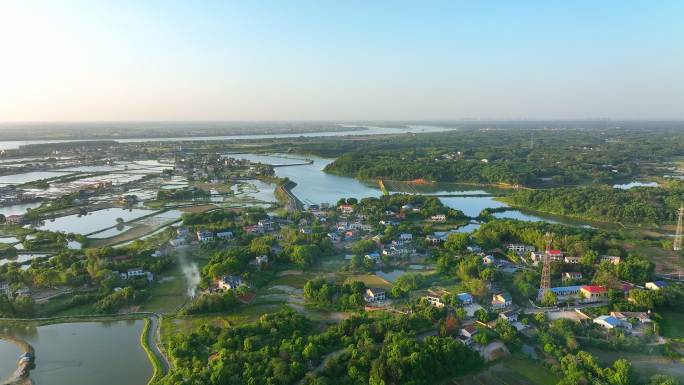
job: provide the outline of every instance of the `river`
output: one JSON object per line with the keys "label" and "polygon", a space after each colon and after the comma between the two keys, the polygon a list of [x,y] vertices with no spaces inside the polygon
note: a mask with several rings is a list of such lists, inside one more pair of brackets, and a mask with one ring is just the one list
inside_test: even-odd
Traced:
{"label": "river", "polygon": [[[175,141],[179,142],[186,141],[211,141],[267,139],[309,137],[351,136],[368,135],[396,134],[407,133],[420,133],[450,131],[452,128],[422,125],[409,125],[401,127],[386,127],[355,125],[341,125],[344,127],[350,127],[349,131],[310,132],[304,133],[272,134],[246,135],[205,136],[195,137],[174,137],[152,138],[128,138],[81,140],[26,140],[0,141],[0,150],[6,150],[17,149],[21,146],[35,144],[46,144],[76,142],[101,141],[109,140],[122,143],[161,142]],[[364,127],[367,129],[361,130],[350,130],[354,127]]]}
{"label": "river", "polygon": [[[144,320],[129,320],[125,321],[62,323],[35,327],[31,326],[14,327],[4,329],[0,325],[0,331],[25,340],[35,348],[36,360],[36,368],[30,372],[30,378],[38,385],[118,385],[123,384],[144,385],[152,375],[152,367],[140,343],[140,338],[144,324]],[[18,349],[6,341],[0,341],[0,380],[8,377],[14,370],[19,357]]]}

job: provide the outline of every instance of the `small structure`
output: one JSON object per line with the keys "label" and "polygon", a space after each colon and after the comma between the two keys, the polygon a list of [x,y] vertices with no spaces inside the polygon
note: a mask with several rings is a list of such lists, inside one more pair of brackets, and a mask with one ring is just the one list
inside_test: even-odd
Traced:
{"label": "small structure", "polygon": [[198,241],[202,242],[204,243],[209,242],[214,240],[214,236],[213,232],[205,230],[201,230],[196,233]]}
{"label": "small structure", "polygon": [[562,276],[562,279],[565,281],[577,281],[582,279],[582,277],[583,277],[581,272],[564,272]]}
{"label": "small structure", "polygon": [[372,252],[365,255],[365,258],[376,262],[380,260],[380,254],[377,252]]}
{"label": "small structure", "polygon": [[404,242],[410,242],[412,239],[412,234],[410,233],[402,233],[399,235],[399,239]]}
{"label": "small structure", "polygon": [[372,303],[380,301],[384,301],[386,298],[386,294],[385,290],[378,288],[367,288],[364,296],[364,300],[369,303]]}
{"label": "small structure", "polygon": [[459,302],[463,304],[465,306],[473,304],[474,299],[472,295],[469,293],[462,292],[464,293],[459,293],[456,295]]}
{"label": "small structure", "polygon": [[575,256],[565,255],[563,261],[564,259],[564,263],[571,264],[576,264],[580,263],[581,258],[577,256]]}
{"label": "small structure", "polygon": [[608,292],[606,288],[602,286],[594,285],[585,285],[581,287],[580,291],[584,299],[588,302],[595,302],[604,300],[607,298]]}
{"label": "small structure", "polygon": [[500,293],[493,294],[491,302],[491,307],[495,310],[499,310],[507,308],[512,306],[512,300],[511,296],[507,293],[502,292]]}
{"label": "small structure", "polygon": [[653,323],[648,312],[622,312],[620,311],[616,312],[614,311],[609,314],[613,317],[621,321],[625,322],[629,322],[630,319],[635,319],[641,324]]}
{"label": "small structure", "polygon": [[261,266],[263,264],[268,264],[269,260],[269,257],[266,255],[260,255],[262,256],[257,256],[255,259],[255,263],[257,266]]}
{"label": "small structure", "polygon": [[628,322],[624,322],[620,320],[615,317],[608,315],[603,315],[594,319],[592,322],[599,325],[606,329],[622,328],[631,329],[632,325]]}
{"label": "small structure", "polygon": [[647,289],[657,291],[667,286],[667,283],[663,281],[655,281],[651,282],[647,282],[645,285],[645,286]]}
{"label": "small structure", "polygon": [[435,291],[429,290],[427,296],[425,297],[430,304],[431,305],[436,307],[441,308],[445,307],[446,305],[442,300],[441,298],[444,293],[445,292],[439,293]]}
{"label": "small structure", "polygon": [[431,216],[431,220],[434,222],[446,222],[446,215],[442,214],[437,214],[439,215],[435,215]]}
{"label": "small structure", "polygon": [[217,232],[215,236],[221,239],[232,239],[233,237],[234,236],[232,231],[223,231],[221,232]]}
{"label": "small structure", "polygon": [[600,262],[602,262],[606,261],[616,265],[620,263],[621,259],[619,256],[615,256],[603,255],[599,257]]}
{"label": "small structure", "polygon": [[507,310],[500,313],[499,314],[499,318],[503,319],[511,323],[517,322],[518,318],[518,314],[519,313],[514,310]]}
{"label": "small structure", "polygon": [[520,244],[507,244],[506,247],[508,251],[511,251],[515,253],[520,256],[525,254],[526,253],[535,251],[535,247],[530,245]]}
{"label": "small structure", "polygon": [[345,204],[346,205],[340,205],[338,208],[341,212],[346,214],[350,214],[354,212],[354,210],[353,206]]}
{"label": "small structure", "polygon": [[245,284],[241,276],[237,275],[228,275],[221,277],[218,281],[218,288],[224,290],[233,290]]}

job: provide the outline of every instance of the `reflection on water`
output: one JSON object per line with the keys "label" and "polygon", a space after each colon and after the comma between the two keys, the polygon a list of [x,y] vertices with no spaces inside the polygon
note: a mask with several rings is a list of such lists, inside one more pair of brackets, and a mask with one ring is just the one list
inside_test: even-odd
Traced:
{"label": "reflection on water", "polygon": [[381,271],[383,270],[379,270],[375,272],[375,276],[376,275],[391,283],[393,283],[400,277],[405,274],[406,274],[406,270],[394,270],[387,272]]}
{"label": "reflection on water", "polygon": [[[128,321],[88,322],[58,324],[35,327],[23,325],[15,327],[0,327],[0,333],[6,333],[24,339],[34,347],[36,352],[36,367],[30,375],[36,385],[118,385],[123,384],[140,385],[145,384],[152,374],[152,368],[139,342],[144,320],[129,320]],[[18,356],[10,351],[0,348],[0,362],[11,361],[16,363]]]}
{"label": "reflection on water", "polygon": [[152,213],[152,210],[136,209],[111,208],[94,211],[82,216],[75,214],[42,221],[40,225],[34,227],[37,229],[69,233],[89,234],[112,226],[117,225],[117,218],[121,218],[126,222]]}

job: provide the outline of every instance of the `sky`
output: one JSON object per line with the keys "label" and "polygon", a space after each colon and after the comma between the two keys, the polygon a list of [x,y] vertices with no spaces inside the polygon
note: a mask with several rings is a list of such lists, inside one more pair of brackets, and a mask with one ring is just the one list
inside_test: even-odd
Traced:
{"label": "sky", "polygon": [[103,1],[66,1],[0,0],[0,122],[34,121],[333,120],[573,119],[605,118],[622,119],[684,119],[684,1],[675,0],[558,0],[495,0],[405,1],[398,0],[236,1]]}

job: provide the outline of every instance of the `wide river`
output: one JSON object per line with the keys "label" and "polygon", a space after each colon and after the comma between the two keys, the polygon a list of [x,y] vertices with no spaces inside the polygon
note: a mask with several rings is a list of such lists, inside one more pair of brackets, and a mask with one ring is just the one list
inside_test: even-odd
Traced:
{"label": "wide river", "polygon": [[[236,140],[246,140],[284,138],[312,137],[347,136],[392,134],[440,132],[453,130],[453,128],[449,128],[425,125],[409,125],[401,127],[390,127],[341,125],[344,127],[350,127],[349,131],[310,132],[304,133],[272,134],[246,135],[207,136],[193,137],[175,137],[153,138],[127,138],[105,139],[94,139],[99,141],[104,140],[110,140],[121,143],[161,142],[174,141],[213,141]],[[0,150],[5,150],[16,149],[21,146],[33,144],[44,144],[74,142],[85,142],[94,140],[15,140],[13,141],[0,141]],[[351,129],[355,127],[363,127],[366,129],[361,130]]]}
{"label": "wide river", "polygon": [[[29,375],[36,385],[119,385],[123,384],[144,385],[152,375],[152,367],[139,341],[144,323],[142,320],[128,320],[126,321],[66,323],[32,327],[16,327],[4,329],[0,325],[0,332],[13,335],[26,341],[34,347],[36,354],[36,367]],[[19,350],[8,342],[0,340],[0,379],[8,377],[16,368]]]}

